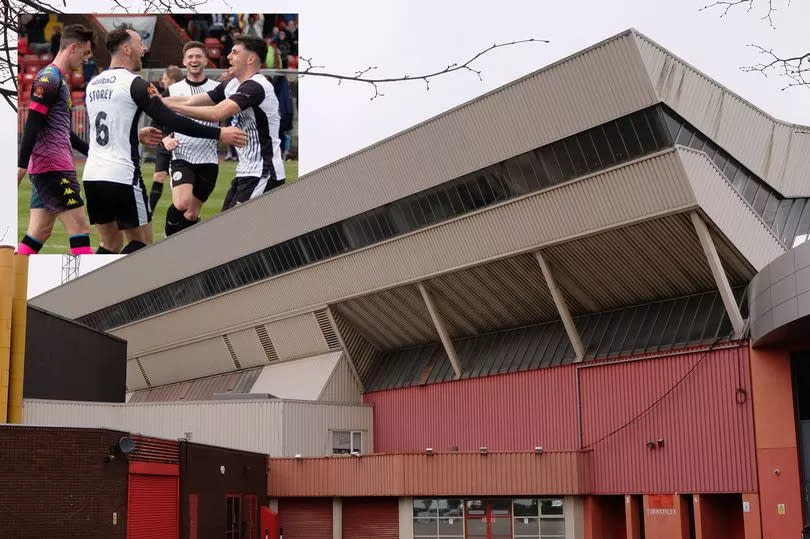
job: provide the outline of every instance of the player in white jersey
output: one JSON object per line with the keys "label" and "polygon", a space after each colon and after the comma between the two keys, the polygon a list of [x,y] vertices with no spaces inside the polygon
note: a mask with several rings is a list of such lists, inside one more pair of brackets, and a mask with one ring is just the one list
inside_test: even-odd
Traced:
{"label": "player in white jersey", "polygon": [[[132,252],[152,242],[151,213],[140,169],[140,158],[138,148],[138,121],[142,111],[177,132],[221,141],[226,144],[243,145],[248,138],[240,129],[211,127],[174,113],[163,104],[155,87],[133,72],[141,70],[141,59],[146,50],[139,34],[126,25],[122,25],[107,34],[107,48],[111,56],[110,68],[92,79],[86,88],[86,101],[90,127],[90,149],[83,176],[88,215],[91,224],[95,224],[100,238],[98,253]],[[122,249],[124,231],[129,243]]]}
{"label": "player in white jersey", "polygon": [[202,120],[221,121],[236,115],[236,125],[248,133],[248,143],[242,148],[237,148],[239,161],[233,181],[224,201],[223,211],[235,205],[256,197],[284,183],[284,168],[278,136],[280,119],[278,103],[272,84],[259,71],[267,50],[264,40],[251,37],[242,37],[234,40],[234,45],[228,57],[230,64],[229,73],[233,78],[205,94],[182,98],[169,97],[164,99],[171,108],[185,115]]}
{"label": "player in white jersey", "polygon": [[[217,181],[219,160],[216,141],[191,137],[180,133],[174,133],[163,140],[164,148],[172,150],[171,170],[172,203],[167,210],[165,225],[165,233],[167,237],[197,222],[202,206],[213,191]],[[204,44],[196,41],[186,42],[183,48],[183,63],[187,71],[187,77],[169,86],[168,96],[191,96],[205,93],[216,87],[219,83],[206,77],[205,68],[207,57]],[[216,122],[201,122],[216,127]]]}

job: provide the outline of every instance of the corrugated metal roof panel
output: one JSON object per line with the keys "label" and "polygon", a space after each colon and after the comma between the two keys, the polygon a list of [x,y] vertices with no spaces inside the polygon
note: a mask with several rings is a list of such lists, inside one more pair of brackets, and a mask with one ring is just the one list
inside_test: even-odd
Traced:
{"label": "corrugated metal roof panel", "polygon": [[[727,336],[732,330],[718,293],[715,290],[692,295],[575,317],[575,322],[586,350],[585,361],[630,355],[713,342],[718,336]],[[478,336],[455,339],[454,344],[460,359],[462,370],[461,378],[473,378],[560,365],[572,362],[576,356],[560,320]],[[406,387],[448,381],[455,377],[441,344],[432,343],[421,346],[381,353],[376,367],[363,382],[368,391]],[[742,298],[743,288],[736,288],[738,300]]]}
{"label": "corrugated metal roof panel", "polygon": [[[97,269],[91,279],[80,277],[61,289],[39,297],[36,304],[45,307],[56,304],[61,313],[74,318],[252,252],[422,190],[604,122],[654,104],[656,98],[634,40],[626,32],[420,124],[314,172],[265,196],[182,232],[182,241],[170,238],[106,268]],[[245,235],[246,224],[264,223],[268,216],[285,226],[265,227],[262,234]],[[193,258],[195,265],[175,264],[156,272],[150,271],[156,260]],[[218,240],[218,249],[200,249]],[[319,211],[301,212],[303,207],[316,207]],[[606,93],[605,88],[618,89]]]}
{"label": "corrugated metal roof panel", "polygon": [[810,160],[806,159],[810,151],[810,137],[806,135],[808,127],[783,122],[774,118],[705,75],[645,36],[634,32],[635,40],[657,96],[717,143],[752,171],[785,196],[794,197],[810,197]]}
{"label": "corrugated metal roof panel", "polygon": [[159,402],[183,400],[188,401],[213,400],[214,394],[227,392],[240,393],[249,393],[262,368],[253,368],[245,370],[232,372],[199,379],[134,391],[129,399],[129,403]]}

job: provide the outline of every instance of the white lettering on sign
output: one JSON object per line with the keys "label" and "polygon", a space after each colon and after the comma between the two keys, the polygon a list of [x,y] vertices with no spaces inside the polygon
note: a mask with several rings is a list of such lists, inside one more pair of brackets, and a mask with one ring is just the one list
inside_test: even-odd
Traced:
{"label": "white lettering on sign", "polygon": [[677,510],[673,508],[648,508],[648,515],[677,515]]}
{"label": "white lettering on sign", "polygon": [[747,513],[750,512],[750,502],[748,501],[743,501],[743,511]]}

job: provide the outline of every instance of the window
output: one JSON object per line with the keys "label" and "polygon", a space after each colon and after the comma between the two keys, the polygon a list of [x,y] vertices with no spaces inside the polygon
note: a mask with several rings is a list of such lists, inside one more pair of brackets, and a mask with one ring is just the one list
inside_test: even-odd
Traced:
{"label": "window", "polygon": [[546,498],[532,499],[513,499],[513,527],[515,539],[521,538],[542,539],[565,539],[565,525],[563,511],[563,500],[559,498]]}
{"label": "window", "polygon": [[226,518],[225,539],[242,539],[241,528],[242,528],[241,515],[241,500],[239,495],[226,495]]}
{"label": "window", "polygon": [[361,453],[363,452],[362,441],[362,431],[354,431],[344,430],[340,431],[336,430],[332,432],[332,454],[342,454]]}
{"label": "window", "polygon": [[433,539],[460,538],[464,537],[464,521],[463,504],[461,499],[413,499],[414,539]]}

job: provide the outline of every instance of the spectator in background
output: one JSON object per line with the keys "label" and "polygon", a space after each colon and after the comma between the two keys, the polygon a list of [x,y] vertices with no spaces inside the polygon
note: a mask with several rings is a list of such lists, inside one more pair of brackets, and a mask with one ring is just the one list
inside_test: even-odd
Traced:
{"label": "spectator in background", "polygon": [[[155,170],[149,196],[150,208],[154,211],[161,196],[165,181],[168,176],[171,158],[171,152],[167,151],[161,144],[156,149],[155,164]],[[174,65],[169,65],[162,74],[160,81],[160,91],[162,96],[165,97],[169,95],[168,86],[183,79],[183,74],[180,68]],[[151,126],[160,129],[163,127],[158,121],[153,120]]]}
{"label": "spectator in background", "polygon": [[211,37],[219,39],[226,31],[226,16],[222,14],[211,14],[211,25],[208,31],[208,37]]}
{"label": "spectator in background", "polygon": [[188,23],[188,31],[193,41],[201,41],[207,36],[211,18],[211,15],[207,14],[200,14],[198,13],[191,16]]}
{"label": "spectator in background", "polygon": [[97,74],[97,63],[95,59],[91,56],[90,58],[86,59],[82,67],[83,76],[85,84],[89,83],[92,78]]}
{"label": "spectator in background", "polygon": [[289,20],[286,25],[285,29],[287,36],[287,40],[290,44],[290,54],[297,56],[298,54],[298,31],[297,26],[295,20]]}
{"label": "spectator in background", "polygon": [[279,127],[279,137],[282,154],[282,159],[286,160],[290,154],[292,138],[290,134],[293,128],[294,110],[294,105],[290,85],[288,80],[285,75],[275,75],[271,80],[279,105],[279,114],[280,118]]}
{"label": "spectator in background", "polygon": [[245,35],[251,37],[255,37],[263,39],[264,14],[249,14],[248,21],[247,25],[244,32]]}
{"label": "spectator in background", "polygon": [[266,68],[271,69],[280,69],[282,66],[281,58],[278,51],[276,45],[270,37],[264,38],[268,48],[267,55],[265,60],[265,64]]}
{"label": "spectator in background", "polygon": [[51,49],[51,44],[45,40],[44,30],[48,22],[48,15],[40,14],[34,14],[29,21],[25,24],[25,28],[29,49],[33,52],[39,54],[47,52]]}
{"label": "spectator in background", "polygon": [[53,32],[50,44],[50,52],[53,57],[55,57],[59,51],[61,35],[61,30],[60,26],[56,26]]}
{"label": "spectator in background", "polygon": [[272,43],[277,44],[279,37],[279,29],[277,26],[273,26],[270,32],[270,34],[268,38]]}
{"label": "spectator in background", "polygon": [[290,54],[291,48],[290,42],[286,38],[287,34],[283,31],[279,33],[279,39],[277,45],[278,51],[281,58],[282,68],[286,69],[288,64],[288,55]]}

